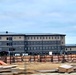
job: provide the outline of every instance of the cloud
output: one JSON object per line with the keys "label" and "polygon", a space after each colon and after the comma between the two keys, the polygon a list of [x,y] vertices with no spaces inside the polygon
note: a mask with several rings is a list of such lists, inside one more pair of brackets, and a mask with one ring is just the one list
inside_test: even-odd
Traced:
{"label": "cloud", "polygon": [[[66,44],[76,44],[75,40],[76,38],[76,36],[67,36],[66,39]],[[69,43],[69,41],[70,41],[70,42]]]}
{"label": "cloud", "polygon": [[[68,36],[72,37],[73,39],[72,34],[75,38],[76,26],[75,27],[76,23],[76,7],[75,9],[76,4],[76,0],[0,0],[0,31],[9,30],[7,31],[27,33],[33,32],[34,34],[34,32],[37,33],[39,32],[40,34],[40,32],[45,33],[65,33],[67,36],[67,40],[70,39],[69,40],[72,38],[68,39],[70,38]],[[69,44],[70,41],[67,41]],[[74,41],[71,40],[73,43]]]}

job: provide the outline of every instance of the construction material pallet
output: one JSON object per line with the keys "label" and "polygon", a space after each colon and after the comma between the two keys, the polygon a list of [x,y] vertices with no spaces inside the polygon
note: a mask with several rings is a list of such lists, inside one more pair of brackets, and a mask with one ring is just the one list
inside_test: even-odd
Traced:
{"label": "construction material pallet", "polygon": [[25,73],[25,71],[24,70],[16,69],[11,69],[10,71],[6,70],[2,70],[2,72],[0,72],[0,75],[21,75]]}

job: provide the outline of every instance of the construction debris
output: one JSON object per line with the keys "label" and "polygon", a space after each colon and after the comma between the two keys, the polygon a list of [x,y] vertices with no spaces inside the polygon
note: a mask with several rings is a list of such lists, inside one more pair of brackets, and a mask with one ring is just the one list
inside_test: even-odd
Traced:
{"label": "construction debris", "polygon": [[36,70],[37,72],[46,73],[51,73],[59,71],[57,70],[59,69],[55,69],[51,70]]}
{"label": "construction debris", "polygon": [[60,66],[59,67],[59,72],[68,72],[69,73],[74,71],[74,70],[73,66],[67,65],[62,65]]}

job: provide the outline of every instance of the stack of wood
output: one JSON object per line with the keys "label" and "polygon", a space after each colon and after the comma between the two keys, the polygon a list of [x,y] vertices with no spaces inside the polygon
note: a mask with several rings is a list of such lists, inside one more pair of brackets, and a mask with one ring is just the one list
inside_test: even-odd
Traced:
{"label": "stack of wood", "polygon": [[60,66],[59,67],[59,72],[68,72],[69,73],[74,71],[74,70],[73,66],[67,65],[62,65]]}
{"label": "stack of wood", "polygon": [[30,62],[30,56],[24,56],[23,59],[24,62]]}
{"label": "stack of wood", "polygon": [[53,56],[53,62],[56,63],[58,62],[58,56]]}
{"label": "stack of wood", "polygon": [[51,55],[46,55],[45,58],[46,62],[51,62]]}

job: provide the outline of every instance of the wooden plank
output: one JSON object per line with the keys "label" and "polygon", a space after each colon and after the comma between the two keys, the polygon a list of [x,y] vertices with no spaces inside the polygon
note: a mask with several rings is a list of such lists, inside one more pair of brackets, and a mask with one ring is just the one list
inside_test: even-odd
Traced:
{"label": "wooden plank", "polygon": [[0,69],[0,73],[3,72],[11,72],[11,69]]}
{"label": "wooden plank", "polygon": [[13,75],[13,73],[0,73],[0,75]]}

